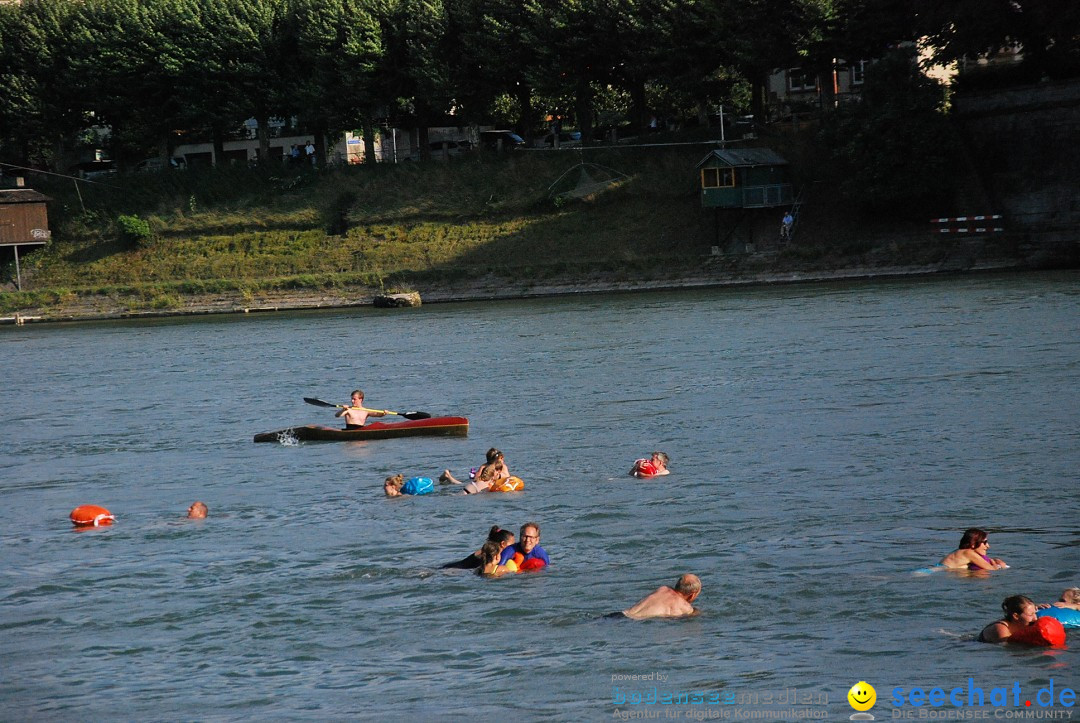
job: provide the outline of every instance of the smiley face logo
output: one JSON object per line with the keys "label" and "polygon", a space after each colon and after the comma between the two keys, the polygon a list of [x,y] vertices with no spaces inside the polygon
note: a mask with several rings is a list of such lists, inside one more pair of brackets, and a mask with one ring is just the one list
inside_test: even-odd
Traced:
{"label": "smiley face logo", "polygon": [[848,692],[847,699],[852,708],[858,711],[866,711],[873,707],[876,701],[876,692],[874,688],[864,681],[858,681]]}

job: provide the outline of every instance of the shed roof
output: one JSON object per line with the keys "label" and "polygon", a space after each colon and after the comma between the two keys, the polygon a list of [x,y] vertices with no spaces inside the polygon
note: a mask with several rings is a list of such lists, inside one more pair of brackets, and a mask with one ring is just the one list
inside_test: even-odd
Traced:
{"label": "shed roof", "polygon": [[31,189],[21,189],[4,189],[0,190],[0,204],[11,204],[52,201],[52,198]]}
{"label": "shed roof", "polygon": [[767,165],[769,166],[788,165],[786,160],[769,148],[741,148],[739,149],[714,149],[697,164],[698,169],[712,160],[717,160],[734,167],[747,167]]}

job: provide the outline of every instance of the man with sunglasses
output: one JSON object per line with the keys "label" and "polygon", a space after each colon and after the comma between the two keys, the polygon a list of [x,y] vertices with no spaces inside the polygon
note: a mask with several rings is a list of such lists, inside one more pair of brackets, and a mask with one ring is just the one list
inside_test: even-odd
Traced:
{"label": "man with sunglasses", "polygon": [[540,539],[540,529],[538,524],[534,522],[526,522],[520,529],[519,542],[504,549],[500,558],[499,565],[504,566],[513,559],[516,563],[518,571],[538,570],[550,564],[550,560],[545,550],[538,544]]}

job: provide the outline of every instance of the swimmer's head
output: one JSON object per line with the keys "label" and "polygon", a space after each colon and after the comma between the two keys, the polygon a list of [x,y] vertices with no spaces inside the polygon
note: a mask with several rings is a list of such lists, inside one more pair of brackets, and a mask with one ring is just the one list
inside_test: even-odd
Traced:
{"label": "swimmer's head", "polygon": [[401,493],[401,489],[404,483],[404,477],[401,473],[387,478],[384,482],[384,493],[388,496],[399,496]]}
{"label": "swimmer's head", "polygon": [[208,507],[204,502],[196,501],[187,509],[187,518],[192,519],[203,519],[207,517],[208,511]]}
{"label": "swimmer's head", "polygon": [[688,601],[692,601],[701,592],[701,581],[696,575],[690,574],[682,574],[673,589],[678,593],[686,597]]}
{"label": "swimmer's head", "polygon": [[493,527],[489,534],[487,541],[493,542],[499,545],[501,549],[514,543],[515,537],[511,531],[503,529],[497,527]]}
{"label": "swimmer's head", "polygon": [[526,522],[520,529],[520,548],[523,553],[529,554],[539,542],[540,538],[540,528],[537,522]]}
{"label": "swimmer's head", "polygon": [[1072,605],[1080,605],[1080,587],[1073,587],[1065,590],[1062,594],[1060,600],[1065,603]]}
{"label": "swimmer's head", "polygon": [[495,448],[492,448],[487,451],[486,458],[488,463],[492,463],[498,460],[502,460],[504,456],[502,452]]}
{"label": "swimmer's head", "polygon": [[969,528],[964,534],[959,545],[959,549],[975,549],[979,547],[986,541],[988,536],[986,532],[978,528]]}
{"label": "swimmer's head", "polygon": [[662,466],[666,467],[668,463],[669,459],[668,455],[665,453],[660,451],[656,451],[651,453],[651,458],[655,463],[659,462]]}
{"label": "swimmer's head", "polygon": [[1015,595],[1007,598],[1002,602],[1001,606],[1006,620],[1015,620],[1029,624],[1033,622],[1036,618],[1036,607],[1031,599],[1023,595]]}
{"label": "swimmer's head", "polygon": [[503,547],[497,542],[489,540],[485,542],[480,551],[479,555],[482,565],[479,571],[483,571],[483,567],[499,560]]}

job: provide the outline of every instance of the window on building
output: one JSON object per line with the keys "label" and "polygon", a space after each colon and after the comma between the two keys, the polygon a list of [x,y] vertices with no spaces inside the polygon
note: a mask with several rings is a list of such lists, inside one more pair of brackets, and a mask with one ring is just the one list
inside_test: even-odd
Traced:
{"label": "window on building", "polygon": [[735,178],[734,169],[730,168],[712,167],[702,169],[702,188],[734,187],[735,183]]}
{"label": "window on building", "polygon": [[865,70],[867,66],[867,61],[863,60],[851,64],[850,68],[851,78],[851,85],[863,85],[865,77]]}
{"label": "window on building", "polygon": [[816,78],[814,74],[799,68],[790,68],[788,71],[788,82],[790,91],[813,91],[817,89]]}

